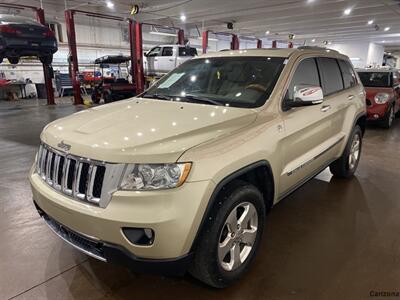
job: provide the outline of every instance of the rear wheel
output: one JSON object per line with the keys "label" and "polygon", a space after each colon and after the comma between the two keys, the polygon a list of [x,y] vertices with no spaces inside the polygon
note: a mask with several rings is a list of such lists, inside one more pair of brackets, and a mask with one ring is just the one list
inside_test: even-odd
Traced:
{"label": "rear wheel", "polygon": [[356,125],[349,139],[346,147],[341,157],[330,165],[330,170],[335,177],[342,178],[348,178],[353,176],[358,166],[361,155],[362,143],[362,132],[360,126]]}
{"label": "rear wheel", "polygon": [[42,64],[46,65],[50,65],[52,63],[53,59],[53,55],[51,54],[49,55],[39,56],[39,60],[40,60]]}
{"label": "rear wheel", "polygon": [[207,219],[208,223],[204,227],[198,242],[198,246],[195,252],[195,258],[190,272],[195,277],[209,285],[218,288],[226,287],[239,278],[246,272],[258,248],[262,234],[265,220],[265,205],[262,195],[258,189],[254,186],[241,181],[237,181],[228,188],[225,192],[218,200],[218,205]]}
{"label": "rear wheel", "polygon": [[18,64],[20,59],[19,57],[9,57],[7,58],[10,63],[13,64]]}

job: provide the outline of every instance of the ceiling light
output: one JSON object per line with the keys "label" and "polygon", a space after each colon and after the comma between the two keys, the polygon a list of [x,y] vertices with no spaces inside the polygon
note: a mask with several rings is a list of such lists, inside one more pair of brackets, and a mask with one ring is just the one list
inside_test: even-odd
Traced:
{"label": "ceiling light", "polygon": [[310,3],[312,3],[316,0],[307,0],[308,5]]}
{"label": "ceiling light", "polygon": [[386,43],[385,39],[384,41],[383,39],[382,43]]}
{"label": "ceiling light", "polygon": [[186,16],[183,14],[181,14],[180,19],[183,23],[184,22],[186,21]]}
{"label": "ceiling light", "polygon": [[388,31],[392,28],[389,27],[386,27],[385,26],[384,31]]}
{"label": "ceiling light", "polygon": [[315,43],[316,41],[316,39],[312,39],[311,42]]}
{"label": "ceiling light", "polygon": [[113,8],[114,7],[114,3],[110,1],[106,1],[106,4],[108,8]]}
{"label": "ceiling light", "polygon": [[269,35],[270,33],[269,29],[268,31],[265,32],[266,35]]}
{"label": "ceiling light", "polygon": [[374,22],[374,20],[369,20],[368,23],[368,25],[372,25]]}
{"label": "ceiling light", "polygon": [[344,10],[344,14],[346,15],[350,15],[352,11],[352,9],[350,8],[348,8]]}
{"label": "ceiling light", "polygon": [[157,35],[168,36],[176,36],[176,34],[172,33],[163,32],[155,31],[150,31],[149,34]]}

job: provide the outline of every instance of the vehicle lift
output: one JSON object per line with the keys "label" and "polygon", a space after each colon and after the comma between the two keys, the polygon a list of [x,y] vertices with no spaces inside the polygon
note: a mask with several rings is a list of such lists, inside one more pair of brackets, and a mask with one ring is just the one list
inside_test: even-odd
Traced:
{"label": "vehicle lift", "polygon": [[[230,47],[231,50],[239,50],[240,46],[240,43],[239,38],[236,34],[224,32],[214,32],[209,30],[205,30],[202,34],[202,52],[203,54],[207,53],[209,34],[210,33],[211,33],[215,35],[221,35],[230,36],[232,37]],[[257,43],[257,48],[262,48],[262,42],[260,39],[256,39]]]}
{"label": "vehicle lift", "polygon": [[[74,100],[75,105],[81,104],[83,103],[81,95],[79,76],[76,36],[75,29],[75,23],[74,16],[79,13],[87,16],[123,22],[128,22],[131,60],[131,71],[132,79],[136,89],[136,94],[141,94],[144,90],[144,84],[143,53],[142,25],[153,25],[159,27],[163,27],[158,25],[147,23],[140,23],[133,20],[106,14],[96,13],[81,10],[67,9],[65,12],[65,17],[67,29],[68,43],[70,51],[70,62],[72,65],[71,79],[73,88]],[[184,30],[177,28],[178,30],[178,42],[183,45],[184,43]]]}
{"label": "vehicle lift", "polygon": [[[45,15],[44,11],[42,7],[38,7],[26,5],[14,4],[0,3],[0,7],[8,8],[21,9],[28,9],[33,10],[36,14],[36,18],[38,22],[45,26],[47,26],[45,20]],[[50,67],[47,65],[43,64],[43,69],[45,85],[47,98],[47,104],[49,105],[53,105],[55,104],[54,97],[54,91],[52,81],[52,79],[50,75]]]}

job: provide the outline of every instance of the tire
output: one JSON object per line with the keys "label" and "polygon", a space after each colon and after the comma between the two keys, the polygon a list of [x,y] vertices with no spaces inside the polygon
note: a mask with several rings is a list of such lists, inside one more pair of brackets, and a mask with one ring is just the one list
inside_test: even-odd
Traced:
{"label": "tire", "polygon": [[362,139],[363,135],[360,126],[356,125],[353,130],[347,144],[345,149],[341,157],[337,160],[332,163],[329,167],[332,174],[337,178],[349,178],[353,176],[358,166],[361,155],[362,147]]}
{"label": "tire", "polygon": [[3,61],[4,59],[5,58],[1,56],[0,59],[0,65]]}
{"label": "tire", "polygon": [[17,57],[7,57],[8,61],[12,64],[17,64],[19,63],[19,59],[21,58]]}
{"label": "tire", "polygon": [[[194,260],[189,271],[193,276],[206,284],[216,288],[223,288],[228,286],[241,277],[248,269],[259,246],[265,221],[266,210],[264,200],[259,190],[254,186],[245,182],[239,181],[235,181],[225,189],[217,200],[216,207],[213,207],[211,215],[207,216],[207,222],[204,226],[199,238],[195,252]],[[246,213],[249,217],[244,219],[241,228],[238,223]],[[232,259],[231,253],[244,257],[237,259]]]}
{"label": "tire", "polygon": [[42,64],[47,65],[51,65],[53,60],[53,56],[51,53],[50,55],[40,56],[39,59],[40,60]]}
{"label": "tire", "polygon": [[395,118],[394,107],[394,105],[392,105],[385,117],[382,121],[382,127],[388,129],[393,125],[393,122]]}

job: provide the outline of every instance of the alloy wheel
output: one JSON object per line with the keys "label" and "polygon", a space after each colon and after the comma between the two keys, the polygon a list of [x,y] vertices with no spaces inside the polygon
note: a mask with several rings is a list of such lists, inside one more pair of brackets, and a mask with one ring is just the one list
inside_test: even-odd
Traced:
{"label": "alloy wheel", "polygon": [[349,165],[349,169],[353,170],[357,165],[358,161],[360,157],[360,153],[361,137],[360,138],[359,134],[355,134],[351,145],[350,152],[348,160]]}
{"label": "alloy wheel", "polygon": [[245,262],[252,250],[257,237],[258,221],[258,214],[254,204],[247,202],[243,202],[236,206],[229,214],[221,231],[218,246],[218,259],[221,266],[225,271],[231,271],[235,270]]}

